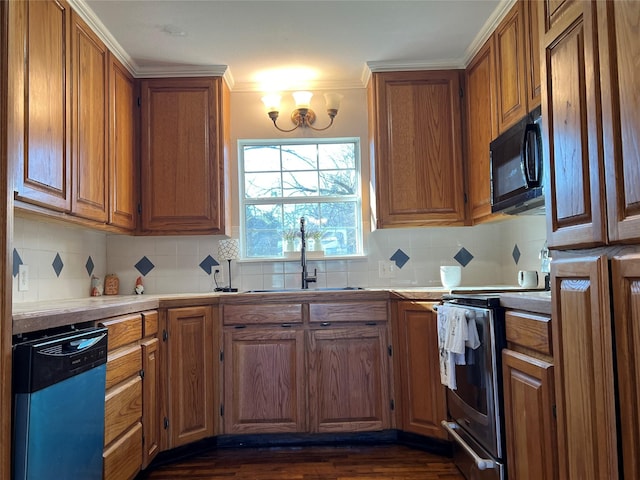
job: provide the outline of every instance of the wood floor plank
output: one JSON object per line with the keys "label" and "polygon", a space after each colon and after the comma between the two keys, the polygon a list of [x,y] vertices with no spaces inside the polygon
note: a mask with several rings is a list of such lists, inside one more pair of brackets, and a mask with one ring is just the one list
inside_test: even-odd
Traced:
{"label": "wood floor plank", "polygon": [[322,446],[251,448],[219,448],[192,458],[143,472],[136,478],[140,480],[178,480],[182,479],[209,480],[464,480],[450,458],[443,457],[409,447],[396,445],[383,446],[342,446],[330,447]]}

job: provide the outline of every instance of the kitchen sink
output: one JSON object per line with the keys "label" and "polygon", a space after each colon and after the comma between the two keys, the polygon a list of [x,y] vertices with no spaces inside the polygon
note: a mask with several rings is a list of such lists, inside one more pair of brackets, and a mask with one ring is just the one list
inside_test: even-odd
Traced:
{"label": "kitchen sink", "polygon": [[365,290],[361,287],[328,287],[326,288],[304,289],[299,288],[295,289],[272,289],[250,290],[243,292],[245,293],[270,293],[293,292],[307,292],[330,291],[346,291]]}

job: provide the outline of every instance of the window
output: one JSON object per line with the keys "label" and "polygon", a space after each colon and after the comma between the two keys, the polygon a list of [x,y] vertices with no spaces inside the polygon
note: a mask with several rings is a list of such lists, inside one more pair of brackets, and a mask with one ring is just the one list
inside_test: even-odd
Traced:
{"label": "window", "polygon": [[[286,141],[239,141],[239,178],[242,244],[245,258],[282,258],[287,250],[299,250],[300,218],[304,216],[308,241],[307,248],[319,243],[327,256],[357,255],[362,253],[361,202],[359,140],[351,139],[311,139]],[[293,249],[290,242],[295,242]]]}

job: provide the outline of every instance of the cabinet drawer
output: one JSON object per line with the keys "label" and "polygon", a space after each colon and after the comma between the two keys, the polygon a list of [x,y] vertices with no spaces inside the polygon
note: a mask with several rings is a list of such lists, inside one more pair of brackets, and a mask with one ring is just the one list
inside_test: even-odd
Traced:
{"label": "cabinet drawer", "polygon": [[148,311],[142,312],[143,328],[143,336],[146,337],[151,336],[157,334],[158,330],[158,311]]}
{"label": "cabinet drawer", "polygon": [[547,316],[534,314],[523,312],[507,311],[505,315],[507,342],[531,349],[547,355],[552,356],[551,331],[551,318]]}
{"label": "cabinet drawer", "polygon": [[141,347],[136,344],[109,353],[106,370],[106,389],[109,389],[128,378],[138,374],[142,368]]}
{"label": "cabinet drawer", "polygon": [[387,302],[342,302],[340,303],[314,303],[309,306],[310,312],[310,322],[386,322],[388,318]]}
{"label": "cabinet drawer", "polygon": [[130,480],[134,478],[140,470],[142,458],[142,425],[138,421],[129,431],[106,449],[103,455],[104,460],[103,467],[103,480]]}
{"label": "cabinet drawer", "polygon": [[296,323],[302,323],[302,304],[263,304],[258,306],[254,305],[225,305],[223,312],[223,321],[224,325],[242,325]]}
{"label": "cabinet drawer", "polygon": [[108,328],[108,347],[109,351],[113,350],[124,345],[134,342],[142,338],[142,316],[138,313],[133,315],[125,316],[106,320],[101,322],[102,325]]}
{"label": "cabinet drawer", "polygon": [[141,420],[142,412],[142,382],[141,377],[137,376],[124,383],[108,391],[105,398],[105,445],[107,445],[129,428],[133,424]]}

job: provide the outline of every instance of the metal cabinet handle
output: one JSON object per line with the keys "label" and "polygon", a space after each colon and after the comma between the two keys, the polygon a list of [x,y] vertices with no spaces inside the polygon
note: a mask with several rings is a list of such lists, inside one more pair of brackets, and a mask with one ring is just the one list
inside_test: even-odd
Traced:
{"label": "metal cabinet handle", "polygon": [[322,327],[326,327],[331,325],[331,323],[329,322],[323,322],[320,324]]}
{"label": "metal cabinet handle", "polygon": [[444,420],[440,423],[451,436],[473,459],[476,465],[479,470],[493,469],[497,466],[493,459],[485,459],[480,457],[462,438],[455,430],[461,427],[454,422],[448,422]]}

